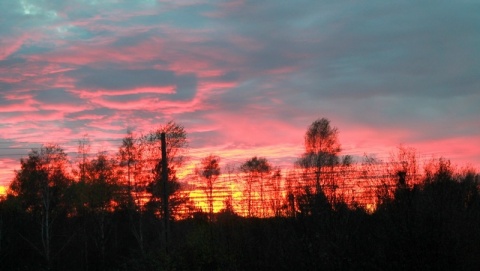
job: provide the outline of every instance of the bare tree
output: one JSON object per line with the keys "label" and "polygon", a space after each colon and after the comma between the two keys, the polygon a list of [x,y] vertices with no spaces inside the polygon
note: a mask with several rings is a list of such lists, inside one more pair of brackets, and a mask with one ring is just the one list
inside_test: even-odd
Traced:
{"label": "bare tree", "polygon": [[88,164],[89,160],[89,153],[91,149],[90,138],[89,140],[88,134],[85,134],[82,138],[82,139],[78,141],[79,145],[78,146],[78,159],[79,157],[78,170],[79,170],[78,175],[80,181],[85,181],[86,171],[86,165]]}
{"label": "bare tree", "polygon": [[126,193],[127,197],[127,205],[129,212],[129,217],[133,234],[139,246],[141,254],[145,257],[144,218],[146,195],[146,189],[149,178],[145,171],[147,164],[146,140],[142,137],[137,137],[129,130],[126,137],[122,140],[122,144],[119,149],[118,158],[120,162],[120,166],[123,170],[123,175],[127,189]]}
{"label": "bare tree", "polygon": [[260,187],[260,206],[262,211],[261,215],[265,217],[264,190],[264,185],[263,180],[264,176],[270,173],[272,168],[268,162],[266,158],[259,158],[255,156],[244,163],[240,166],[240,170],[245,174],[246,191],[247,195],[247,208],[248,216],[251,216],[252,212],[252,196],[254,184],[259,183]]}
{"label": "bare tree", "polygon": [[281,215],[282,207],[282,178],[281,169],[279,168],[275,168],[271,177],[270,178],[270,183],[269,185],[271,189],[270,196],[271,208],[273,212],[273,215],[277,217]]}
{"label": "bare tree", "polygon": [[285,189],[284,189],[286,194],[285,198],[284,209],[286,209],[286,213],[288,217],[293,217],[296,215],[295,196],[295,195],[299,194],[299,191],[297,191],[299,185],[298,184],[299,177],[297,172],[294,170],[290,170],[286,173],[285,180]]}
{"label": "bare tree", "polygon": [[[408,187],[412,186],[418,182],[419,170],[418,158],[415,149],[411,147],[406,147],[401,145],[397,148],[396,152],[391,152],[390,159],[387,170],[390,177],[395,181],[399,181],[398,185]],[[404,176],[400,178],[399,176]]]}
{"label": "bare tree", "polygon": [[213,192],[214,184],[218,178],[220,174],[220,168],[219,164],[220,158],[217,156],[210,154],[210,155],[200,160],[200,168],[196,168],[196,173],[205,183],[205,192],[206,192],[209,209],[210,221],[213,217],[213,203],[214,199],[213,196]]}

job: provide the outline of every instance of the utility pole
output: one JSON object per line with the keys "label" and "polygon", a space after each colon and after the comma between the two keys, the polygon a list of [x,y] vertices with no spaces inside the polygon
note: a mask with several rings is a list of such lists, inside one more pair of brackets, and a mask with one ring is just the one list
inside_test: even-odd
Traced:
{"label": "utility pole", "polygon": [[167,253],[168,255],[168,247],[169,239],[168,241],[169,229],[169,214],[168,197],[169,197],[167,189],[168,185],[167,186],[168,178],[168,168],[166,148],[166,137],[165,132],[161,132],[161,142],[162,164],[162,174],[163,196],[163,203],[164,225],[165,248],[166,255]]}

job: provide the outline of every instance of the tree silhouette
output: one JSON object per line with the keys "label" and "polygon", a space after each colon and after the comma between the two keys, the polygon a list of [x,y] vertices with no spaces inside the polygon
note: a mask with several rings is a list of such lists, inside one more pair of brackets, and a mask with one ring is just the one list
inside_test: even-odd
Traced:
{"label": "tree silhouette", "polygon": [[[180,184],[176,175],[176,169],[182,166],[185,158],[183,155],[186,151],[188,145],[186,132],[183,126],[171,121],[157,129],[152,131],[143,138],[146,140],[146,151],[147,157],[145,158],[149,163],[149,182],[147,186],[147,192],[150,193],[150,198],[148,203],[149,207],[153,207],[163,217],[163,198],[164,192],[168,195],[169,204],[168,205],[170,217],[173,218],[177,212],[180,206],[188,202],[188,197],[184,194],[180,194]],[[163,132],[166,136],[166,150],[168,169],[168,180],[165,191],[162,182],[162,168],[161,145],[160,139]]]}
{"label": "tree silhouette", "polygon": [[202,178],[205,183],[205,192],[206,192],[209,209],[210,221],[213,217],[213,200],[214,200],[213,196],[214,184],[218,178],[220,174],[220,167],[219,165],[220,157],[210,154],[210,155],[200,160],[200,168],[196,168],[196,174]]}
{"label": "tree silhouette", "polygon": [[127,131],[127,136],[122,139],[122,144],[119,149],[118,153],[119,157],[118,157],[121,167],[124,168],[126,167],[126,180],[128,191],[127,189],[128,196],[132,196],[133,191],[133,187],[136,182],[135,173],[134,169],[137,163],[140,159],[139,154],[135,140],[135,139],[131,131]]}
{"label": "tree silhouette", "polygon": [[66,153],[58,145],[52,144],[43,145],[39,150],[32,150],[27,159],[21,159],[21,169],[16,172],[13,182],[11,183],[9,193],[20,201],[21,206],[36,219],[40,226],[40,246],[36,242],[22,235],[22,237],[44,257],[47,267],[50,267],[52,256],[52,249],[53,227],[58,217],[67,213],[69,202],[65,197],[72,180],[66,171],[68,162]]}
{"label": "tree silhouette", "polygon": [[[334,171],[335,166],[339,165],[339,159],[338,155],[341,149],[338,139],[338,131],[336,127],[331,127],[329,119],[322,118],[313,122],[306,131],[304,138],[305,153],[295,163],[303,169],[305,178],[308,181],[313,172],[315,178],[314,185],[314,192],[308,183],[304,190],[304,195],[296,198],[301,208],[305,210],[310,210],[306,213],[310,213],[319,214],[326,206],[331,207],[327,202],[334,203],[335,199],[335,191],[337,186]],[[324,191],[329,191],[327,196]],[[309,204],[310,207],[306,208]]]}
{"label": "tree silhouette", "polygon": [[[214,196],[223,192],[214,182],[220,175],[219,158],[212,154],[200,160],[196,172],[205,183],[210,218],[202,212],[180,216],[179,206],[185,206],[188,190],[181,187],[175,171],[180,170],[185,157],[186,133],[182,127],[172,122],[143,136],[128,134],[114,157],[102,152],[87,158],[88,147],[79,148],[81,163],[69,165],[67,154],[58,145],[50,144],[31,151],[21,162],[6,196],[0,198],[0,265],[3,270],[283,270],[480,270],[480,175],[471,168],[458,168],[445,159],[435,159],[427,163],[423,171],[418,169],[418,160],[411,148],[402,148],[385,162],[367,156],[363,164],[354,164],[349,156],[339,157],[338,131],[325,119],[320,119],[306,132],[305,153],[295,165],[302,167],[285,171],[272,167],[266,158],[253,157],[247,160],[238,168],[244,181],[244,217],[234,214],[239,203],[231,185],[224,202],[224,208],[212,219]],[[355,191],[373,202],[376,190],[383,199],[367,211],[346,198],[345,189],[353,183],[360,184],[360,190],[371,188],[369,192]],[[166,132],[171,144],[165,156],[161,155],[160,143],[162,132]],[[169,220],[163,205],[163,192],[167,192],[170,211],[176,218]],[[235,183],[237,178],[229,178],[233,168],[226,166],[226,182]],[[160,176],[168,175],[167,191]],[[168,160],[168,167],[165,172],[162,163]],[[76,171],[74,180],[68,170]]]}
{"label": "tree silhouette", "polygon": [[240,166],[240,170],[246,175],[245,178],[247,198],[247,210],[248,216],[252,216],[252,195],[254,191],[253,189],[255,184],[259,182],[260,188],[260,201],[261,215],[265,217],[264,194],[264,176],[268,175],[271,171],[272,167],[268,162],[266,158],[259,158],[255,156],[244,163]]}
{"label": "tree silhouette", "polygon": [[[319,193],[322,189],[322,185],[326,188],[333,190],[335,185],[331,179],[328,183],[326,176],[323,176],[326,166],[331,169],[339,163],[338,153],[339,153],[341,149],[338,140],[338,131],[336,127],[331,127],[329,119],[323,118],[315,121],[310,125],[304,137],[305,141],[304,145],[305,151],[301,158],[297,161],[297,165],[304,169],[309,173],[313,172],[315,175],[315,193]],[[333,178],[332,173],[329,177]]]}
{"label": "tree silhouette", "polygon": [[118,159],[127,187],[126,194],[128,198],[126,203],[132,232],[140,250],[142,257],[145,257],[145,240],[144,221],[147,183],[150,181],[148,174],[144,173],[148,160],[145,150],[146,148],[146,140],[142,137],[138,138],[133,135],[132,131],[128,131],[126,136],[122,139],[122,144],[119,149],[118,154]]}
{"label": "tree silhouette", "polygon": [[85,134],[82,139],[78,141],[79,145],[78,146],[78,161],[79,159],[78,166],[78,171],[77,173],[74,169],[74,174],[78,176],[79,181],[85,180],[86,172],[86,167],[89,161],[89,153],[91,148],[90,141],[87,134]]}
{"label": "tree silhouette", "polygon": [[269,187],[271,191],[269,194],[270,194],[270,206],[274,216],[278,217],[281,216],[283,207],[282,190],[282,178],[281,169],[279,168],[275,168],[272,174],[269,179]]}

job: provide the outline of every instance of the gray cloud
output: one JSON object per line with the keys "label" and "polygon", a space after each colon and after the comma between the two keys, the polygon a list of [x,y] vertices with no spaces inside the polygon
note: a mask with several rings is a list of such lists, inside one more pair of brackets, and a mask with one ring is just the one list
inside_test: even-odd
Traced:
{"label": "gray cloud", "polygon": [[[83,68],[66,73],[77,81],[77,87],[90,89],[115,90],[126,90],[144,87],[164,87],[171,86],[175,88],[175,94],[163,94],[162,97],[167,97],[172,100],[188,100],[193,98],[196,92],[197,84],[197,79],[194,74],[178,75],[171,71],[146,69],[102,69]],[[144,96],[151,96],[151,94],[132,94],[106,98],[113,101],[124,101],[133,98],[138,98]]]}
{"label": "gray cloud", "polygon": [[69,75],[77,79],[77,86],[79,87],[104,89],[121,90],[141,87],[150,86],[167,86],[175,83],[175,74],[170,71],[144,70],[116,69],[112,68],[103,70],[88,68],[82,68],[74,71],[68,72]]}
{"label": "gray cloud", "polygon": [[90,116],[98,117],[100,118],[114,115],[115,111],[107,108],[94,108],[96,109],[85,110],[78,112],[70,113],[66,114],[66,117],[72,120],[84,118]]}
{"label": "gray cloud", "polygon": [[51,104],[74,104],[79,102],[79,98],[76,96],[68,92],[63,89],[47,89],[45,90],[35,91],[36,96],[36,100],[42,103]]}

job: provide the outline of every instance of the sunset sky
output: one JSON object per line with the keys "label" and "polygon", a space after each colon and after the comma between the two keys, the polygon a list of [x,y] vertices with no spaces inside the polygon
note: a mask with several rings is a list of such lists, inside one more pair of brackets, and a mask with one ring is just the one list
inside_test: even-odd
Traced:
{"label": "sunset sky", "polygon": [[383,159],[399,144],[416,148],[419,155],[450,158],[453,163],[480,168],[480,1],[186,1],[57,0],[47,1],[25,0],[0,0],[0,185],[9,185],[21,158],[32,148],[48,142],[58,143],[74,155],[79,140],[87,133],[92,143],[92,151],[116,151],[128,128],[140,135],[172,119],[186,128],[190,143],[190,155],[195,158],[214,153],[223,158],[223,164],[242,161],[255,155],[267,157],[274,165],[289,165],[301,154],[304,134],[309,124],[321,117],[327,117],[339,130],[343,153],[356,155],[371,154]]}

